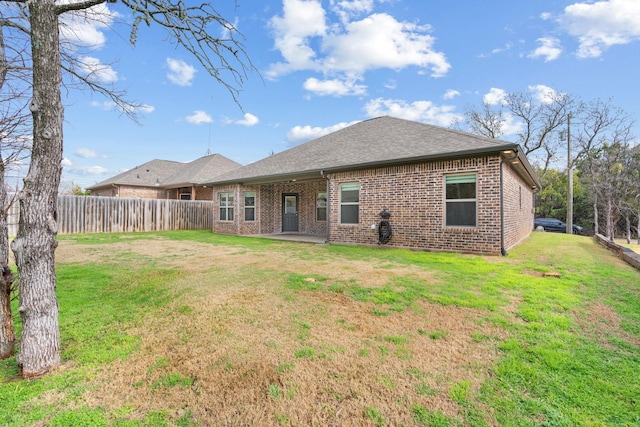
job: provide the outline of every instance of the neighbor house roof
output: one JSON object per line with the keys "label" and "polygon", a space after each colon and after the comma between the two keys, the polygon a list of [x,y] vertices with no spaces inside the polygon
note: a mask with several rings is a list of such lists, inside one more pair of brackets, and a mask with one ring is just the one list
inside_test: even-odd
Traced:
{"label": "neighbor house roof", "polygon": [[242,182],[247,183],[256,183],[290,179],[300,179],[318,176],[322,173],[448,158],[512,151],[517,153],[517,162],[520,172],[533,188],[540,188],[540,183],[518,144],[484,137],[468,133],[407,120],[386,116],[363,121],[235,170],[202,184],[207,185]]}
{"label": "neighbor house roof", "polygon": [[162,182],[182,168],[184,163],[173,161],[155,159],[105,180],[86,188],[90,190],[94,190],[115,185],[144,186],[158,186]]}
{"label": "neighbor house roof", "polygon": [[213,179],[217,176],[241,167],[240,164],[219,154],[213,154],[204,156],[193,161],[186,163],[156,159],[131,169],[87,188],[93,190],[118,185],[154,187],[171,188],[191,186],[200,182]]}
{"label": "neighbor house roof", "polygon": [[186,164],[180,169],[161,183],[162,187],[181,187],[190,186],[204,181],[213,179],[218,176],[243,166],[242,165],[219,154],[212,154],[200,158]]}

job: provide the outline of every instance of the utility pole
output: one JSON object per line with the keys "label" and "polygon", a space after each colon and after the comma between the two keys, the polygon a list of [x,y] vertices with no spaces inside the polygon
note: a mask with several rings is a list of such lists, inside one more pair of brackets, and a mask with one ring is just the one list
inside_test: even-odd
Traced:
{"label": "utility pole", "polygon": [[567,160],[568,187],[567,202],[567,209],[566,232],[568,234],[573,234],[573,184],[572,161],[571,136],[570,130],[571,128],[571,113],[569,113],[567,117],[567,151],[568,155]]}

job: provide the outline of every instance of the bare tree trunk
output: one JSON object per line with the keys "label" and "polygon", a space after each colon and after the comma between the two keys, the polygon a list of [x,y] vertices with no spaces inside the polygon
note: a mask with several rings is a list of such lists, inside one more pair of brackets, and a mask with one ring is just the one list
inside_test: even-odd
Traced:
{"label": "bare tree trunk", "polygon": [[632,236],[631,231],[631,221],[630,216],[628,213],[624,215],[625,219],[626,231],[626,241],[628,245],[629,243],[630,245]]}
{"label": "bare tree trunk", "polygon": [[606,225],[605,223],[606,229],[606,236],[612,243],[614,240],[613,226],[612,221],[613,223],[612,216],[612,208],[613,210],[612,204],[611,197],[610,194],[607,198],[605,217]]}
{"label": "bare tree trunk", "polygon": [[593,214],[594,230],[594,235],[600,234],[599,233],[599,220],[598,205],[598,201],[597,194],[594,188]]}
{"label": "bare tree trunk", "polygon": [[[8,265],[9,257],[9,249],[7,219],[7,214],[10,204],[7,198],[4,161],[0,152],[0,360],[8,358],[13,355],[15,346],[15,333],[11,308],[11,303],[12,285],[15,277]],[[8,67],[4,43],[4,36],[0,27],[0,88],[4,87]]]}
{"label": "bare tree trunk", "polygon": [[33,96],[31,107],[33,122],[33,146],[29,170],[19,197],[20,203],[20,219],[18,233],[12,244],[19,273],[20,302],[19,311],[23,326],[18,357],[18,367],[24,377],[39,376],[55,368],[60,362],[60,340],[54,262],[57,228],[57,194],[61,174],[63,109],[60,96],[61,72],[59,45],[58,16],[55,7],[55,0],[33,0],[28,3],[30,20],[33,69]]}
{"label": "bare tree trunk", "polygon": [[9,249],[7,219],[7,211],[9,207],[7,201],[7,197],[4,179],[4,164],[2,158],[0,158],[0,360],[13,356],[16,340],[11,307],[12,287],[15,277],[8,264],[9,254]]}

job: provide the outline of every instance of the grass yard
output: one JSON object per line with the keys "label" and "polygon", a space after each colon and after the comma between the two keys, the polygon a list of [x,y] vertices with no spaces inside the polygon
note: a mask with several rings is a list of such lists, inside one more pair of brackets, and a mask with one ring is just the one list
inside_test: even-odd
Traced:
{"label": "grass yard", "polygon": [[537,232],[506,257],[488,257],[388,249],[329,246],[214,235],[206,231],[62,236],[56,255],[64,365],[44,378],[27,382],[17,377],[15,358],[0,362],[0,426],[319,426],[638,426],[640,417],[640,274],[586,237]]}

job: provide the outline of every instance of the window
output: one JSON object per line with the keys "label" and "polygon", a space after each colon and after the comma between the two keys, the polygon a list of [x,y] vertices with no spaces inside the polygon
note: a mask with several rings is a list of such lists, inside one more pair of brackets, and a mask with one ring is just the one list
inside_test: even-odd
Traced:
{"label": "window", "polygon": [[471,174],[445,176],[446,209],[446,226],[451,226],[476,227],[476,213],[477,209],[476,200],[476,173]]}
{"label": "window", "polygon": [[233,211],[234,197],[233,193],[219,193],[220,201],[220,221],[233,221],[234,217]]}
{"label": "window", "polygon": [[340,220],[341,224],[359,224],[359,183],[346,183],[340,185]]}
{"label": "window", "polygon": [[327,213],[327,192],[318,192],[316,199],[316,221],[326,221]]}
{"label": "window", "polygon": [[255,210],[256,192],[244,192],[244,221],[255,221]]}

